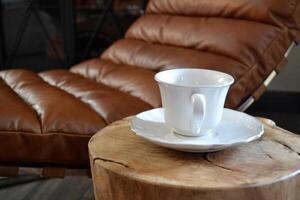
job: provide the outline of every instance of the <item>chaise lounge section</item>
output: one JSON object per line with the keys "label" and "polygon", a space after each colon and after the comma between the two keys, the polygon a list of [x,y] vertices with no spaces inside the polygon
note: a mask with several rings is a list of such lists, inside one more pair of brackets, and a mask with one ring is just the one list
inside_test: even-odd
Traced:
{"label": "chaise lounge section", "polygon": [[99,57],[81,63],[68,70],[57,70],[42,72],[38,74],[29,71],[17,69],[0,71],[0,164],[6,166],[14,166],[84,168],[89,166],[87,145],[89,138],[100,129],[115,121],[151,108],[161,106],[159,91],[153,77],[159,71],[181,67],[213,69],[231,74],[235,79],[235,84],[231,87],[225,107],[237,109],[251,96],[255,99],[259,98],[266,88],[264,82],[274,71],[278,72],[286,62],[285,54],[294,42],[299,42],[300,14],[299,0],[262,0],[258,1],[246,0],[236,1],[224,0],[216,1],[204,0],[200,1],[188,0],[181,1],[173,0],[150,0],[147,7],[146,14],[138,19],[126,33],[125,38],[116,42]]}

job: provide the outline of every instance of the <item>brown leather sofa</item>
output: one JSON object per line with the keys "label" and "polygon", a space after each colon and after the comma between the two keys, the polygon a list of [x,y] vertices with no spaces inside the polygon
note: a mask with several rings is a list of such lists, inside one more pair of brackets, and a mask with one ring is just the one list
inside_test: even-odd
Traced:
{"label": "brown leather sofa", "polygon": [[114,43],[101,57],[89,60],[72,67],[69,71],[65,70],[56,70],[43,72],[38,74],[24,70],[9,70],[0,72],[0,157],[1,165],[35,166],[88,167],[88,160],[87,143],[91,135],[114,121],[145,110],[161,106],[158,87],[153,79],[154,74],[158,71],[180,67],[206,68],[222,71],[230,74],[235,78],[235,82],[230,91],[226,103],[226,107],[237,108],[251,95],[257,98],[265,91],[264,81],[274,69],[278,71],[286,60],[284,56],[292,42],[299,41],[300,15],[300,5],[299,0],[241,0],[237,1],[227,0],[212,1],[208,0],[150,0],[146,14],[138,19],[127,32],[125,38]]}

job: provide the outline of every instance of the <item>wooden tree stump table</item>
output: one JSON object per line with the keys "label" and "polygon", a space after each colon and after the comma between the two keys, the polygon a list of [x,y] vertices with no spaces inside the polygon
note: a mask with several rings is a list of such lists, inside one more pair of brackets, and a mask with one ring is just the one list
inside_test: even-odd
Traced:
{"label": "wooden tree stump table", "polygon": [[248,144],[238,146],[214,153],[185,153],[160,147],[150,143],[138,137],[130,129],[128,118],[109,125],[93,136],[89,143],[89,149],[95,195],[97,200],[117,200],[121,199],[132,200],[138,199],[143,200],[151,199],[176,200],[180,199],[189,200],[195,199],[210,200],[300,200],[300,195],[300,154],[300,137],[294,134],[279,128],[265,121],[265,132],[263,138]]}

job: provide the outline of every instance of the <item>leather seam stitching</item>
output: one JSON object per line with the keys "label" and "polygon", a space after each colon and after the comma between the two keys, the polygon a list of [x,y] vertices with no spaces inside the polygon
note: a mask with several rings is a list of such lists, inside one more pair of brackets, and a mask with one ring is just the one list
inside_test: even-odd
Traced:
{"label": "leather seam stitching", "polygon": [[30,132],[24,131],[10,131],[0,130],[0,135],[2,134],[6,135],[4,134],[18,134],[27,135],[42,136],[57,135],[68,136],[89,137],[89,138],[94,134],[96,133],[87,134],[77,133],[58,132],[46,132],[41,134],[41,133]]}

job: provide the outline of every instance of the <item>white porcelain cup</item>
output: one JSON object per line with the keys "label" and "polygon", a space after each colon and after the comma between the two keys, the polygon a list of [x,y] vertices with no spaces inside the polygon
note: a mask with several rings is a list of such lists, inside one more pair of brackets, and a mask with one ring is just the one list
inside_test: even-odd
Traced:
{"label": "white porcelain cup", "polygon": [[162,101],[163,108],[165,109],[165,118],[166,124],[170,127],[177,133],[186,136],[199,136],[213,133],[221,120],[225,101],[228,90],[230,86],[234,81],[233,77],[228,74],[212,70],[183,68],[181,69],[176,69],[159,72],[154,76],[159,85]]}

